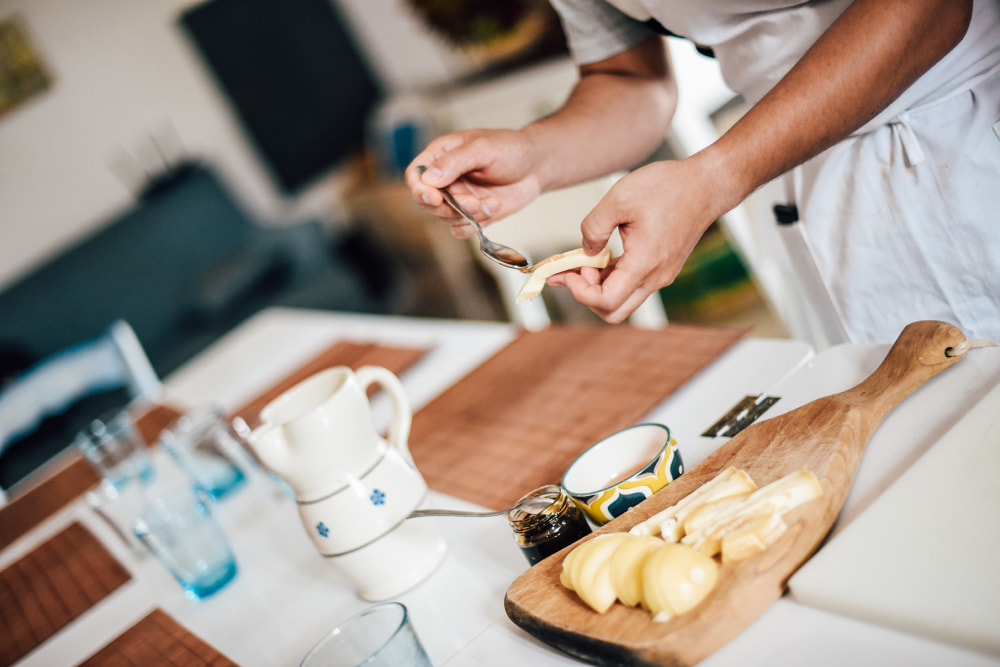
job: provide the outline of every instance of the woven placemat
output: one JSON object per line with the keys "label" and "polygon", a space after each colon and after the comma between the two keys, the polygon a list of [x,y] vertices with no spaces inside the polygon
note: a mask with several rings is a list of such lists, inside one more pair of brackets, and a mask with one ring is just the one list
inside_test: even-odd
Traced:
{"label": "woven placemat", "polygon": [[353,369],[366,365],[381,366],[399,375],[426,354],[426,349],[409,348],[389,346],[373,343],[359,343],[347,341],[341,341],[331,346],[244,406],[233,412],[232,417],[241,417],[250,428],[255,428],[260,424],[259,415],[260,410],[276,397],[299,382],[324,369],[335,366],[347,366]]}
{"label": "woven placemat", "polygon": [[130,579],[131,575],[82,524],[75,522],[0,572],[0,665],[11,665]]}
{"label": "woven placemat", "polygon": [[496,510],[510,506],[525,493],[545,484],[559,483],[566,468],[589,445],[636,422],[744,335],[746,330],[672,324],[662,330],[644,330],[626,326],[556,326],[523,334],[415,414],[409,444],[416,464],[431,488]]}
{"label": "woven placemat", "polygon": [[175,667],[196,667],[200,666],[229,667],[237,664],[182,626],[165,612],[157,608],[82,663],[81,666],[115,665],[129,666],[168,665]]}

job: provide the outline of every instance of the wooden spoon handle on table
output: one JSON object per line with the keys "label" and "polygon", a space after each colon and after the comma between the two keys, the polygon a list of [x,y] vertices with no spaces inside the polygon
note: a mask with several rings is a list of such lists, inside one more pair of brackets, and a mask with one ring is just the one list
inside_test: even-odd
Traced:
{"label": "wooden spoon handle on table", "polygon": [[801,468],[811,471],[820,481],[824,494],[782,515],[789,528],[777,542],[756,556],[721,565],[716,587],[694,610],[657,623],[646,610],[617,604],[604,614],[594,612],[558,582],[563,559],[579,542],[535,565],[512,583],[506,595],[505,610],[512,621],[545,642],[576,657],[599,664],[623,664],[690,665],[699,662],[737,635],[782,595],[789,577],[813,554],[828,533],[845,502],[870,436],[893,408],[924,383],[963,358],[965,335],[956,327],[945,322],[921,321],[906,326],[881,364],[865,381],[850,389],[811,402],[784,414],[753,424],[658,493],[600,529],[595,534],[624,531],[672,505],[731,465],[747,472],[759,487]]}

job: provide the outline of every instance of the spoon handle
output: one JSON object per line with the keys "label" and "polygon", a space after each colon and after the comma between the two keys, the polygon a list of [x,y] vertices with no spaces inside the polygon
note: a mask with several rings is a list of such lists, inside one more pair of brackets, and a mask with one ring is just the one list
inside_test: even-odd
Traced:
{"label": "spoon handle", "polygon": [[477,234],[484,243],[489,241],[484,237],[484,233],[478,222],[460,206],[448,190],[440,189],[442,195],[446,203],[470,224],[472,225]]}
{"label": "spoon handle", "polygon": [[[446,188],[437,188],[442,195],[445,202],[467,222],[472,226],[478,237],[480,250],[487,258],[507,268],[513,268],[527,273],[531,271],[530,263],[527,257],[521,253],[506,246],[492,241],[486,237],[479,223],[459,205],[451,193]],[[423,175],[426,171],[426,167],[419,164],[416,168],[419,175]]]}
{"label": "spoon handle", "polygon": [[409,514],[406,518],[416,518],[434,516],[461,517],[490,517],[505,514],[509,511],[505,510],[486,512],[482,512],[455,510],[438,509],[422,509],[415,510]]}
{"label": "spoon handle", "polygon": [[[484,234],[478,222],[459,205],[450,192],[444,188],[438,188],[446,203],[465,220],[471,224],[482,241],[485,241]],[[426,170],[426,166],[420,165],[417,168],[418,174],[422,175]]]}

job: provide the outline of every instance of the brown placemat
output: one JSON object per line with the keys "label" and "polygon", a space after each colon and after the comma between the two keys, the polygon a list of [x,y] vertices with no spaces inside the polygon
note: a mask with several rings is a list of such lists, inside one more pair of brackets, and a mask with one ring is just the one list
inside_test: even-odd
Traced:
{"label": "brown placemat", "polygon": [[353,369],[366,365],[375,365],[383,367],[398,375],[414,364],[427,353],[426,349],[395,347],[372,343],[359,343],[347,341],[342,341],[333,345],[288,375],[282,380],[241,408],[233,412],[232,417],[241,417],[250,428],[255,428],[260,424],[259,413],[264,406],[279,395],[299,382],[320,371],[333,366],[347,366]]}
{"label": "brown placemat", "polygon": [[537,332],[525,332],[414,415],[409,445],[416,464],[431,488],[496,510],[510,506],[525,493],[545,484],[559,483],[566,468],[587,446],[637,421],[744,335],[746,330],[672,324],[662,330],[644,330],[626,326],[553,326]]}
{"label": "brown placemat", "polygon": [[11,665],[130,579],[131,575],[82,524],[75,522],[0,572],[0,665]]}
{"label": "brown placemat", "polygon": [[[65,453],[63,466],[20,493],[6,505],[0,508],[0,550],[7,547],[34,527],[95,487],[100,481],[99,475],[85,460],[74,447]],[[150,446],[157,441],[160,431],[181,414],[179,410],[167,405],[154,405],[143,408],[136,418],[136,425],[146,444]]]}
{"label": "brown placemat", "polygon": [[206,666],[229,667],[237,664],[182,626],[165,612],[157,608],[83,662],[81,666],[115,665],[144,667],[150,665],[170,665],[174,667],[187,667]]}

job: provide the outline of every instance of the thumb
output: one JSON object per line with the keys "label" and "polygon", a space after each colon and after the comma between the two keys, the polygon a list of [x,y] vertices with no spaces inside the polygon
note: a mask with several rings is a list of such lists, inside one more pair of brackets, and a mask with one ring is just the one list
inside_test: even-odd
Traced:
{"label": "thumb", "polygon": [[582,240],[582,246],[587,255],[593,256],[605,248],[612,234],[618,225],[616,217],[611,212],[611,207],[603,205],[606,200],[602,200],[584,219],[581,224]]}
{"label": "thumb", "polygon": [[429,164],[421,179],[425,184],[440,188],[447,187],[461,178],[467,173],[483,169],[490,164],[490,156],[481,149],[477,149],[473,143],[464,143],[440,155]]}

